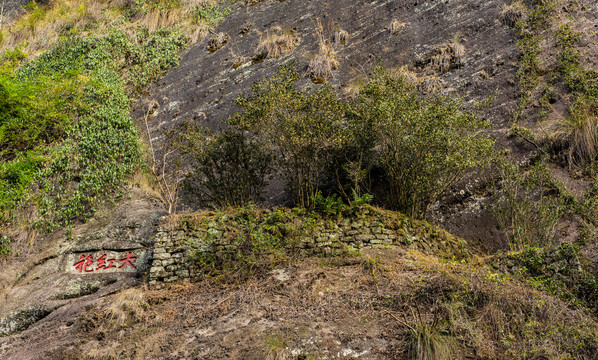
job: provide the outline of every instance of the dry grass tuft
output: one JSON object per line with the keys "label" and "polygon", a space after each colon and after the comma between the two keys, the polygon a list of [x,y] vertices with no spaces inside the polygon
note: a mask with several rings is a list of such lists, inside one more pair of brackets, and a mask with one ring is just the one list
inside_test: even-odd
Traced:
{"label": "dry grass tuft", "polygon": [[104,34],[107,28],[117,28],[133,35],[140,26],[145,26],[151,32],[164,27],[179,27],[189,36],[190,42],[194,43],[204,38],[214,24],[214,19],[202,19],[198,21],[196,15],[199,8],[209,8],[218,4],[220,0],[186,0],[167,2],[150,2],[143,5],[143,9],[135,12],[134,16],[130,19],[130,12],[135,7],[135,3],[127,0],[53,0],[50,5],[43,5],[39,3],[32,3],[24,14],[0,32],[0,50],[13,48],[26,41],[29,45],[23,49],[28,55],[37,55],[50,47],[62,36],[68,33],[86,36],[98,36]]}
{"label": "dry grass tuft", "polygon": [[208,39],[207,48],[210,52],[214,52],[226,45],[230,40],[230,36],[226,33],[220,32],[221,33],[214,34]]}
{"label": "dry grass tuft", "polygon": [[279,26],[275,26],[260,34],[260,42],[257,49],[257,59],[277,58],[283,55],[287,55],[291,53],[297,45],[299,41],[299,38],[295,30],[291,29],[284,29]]}
{"label": "dry grass tuft", "polygon": [[348,32],[344,30],[340,29],[333,34],[333,38],[332,41],[334,45],[339,44],[344,45],[347,43],[349,36]]}
{"label": "dry grass tuft", "polygon": [[551,134],[556,146],[565,150],[565,154],[569,167],[573,165],[585,165],[596,159],[598,152],[598,113],[593,109],[587,106],[581,106],[571,109],[569,116],[565,117],[558,125],[556,130]]}
{"label": "dry grass tuft", "polygon": [[432,70],[437,72],[444,73],[453,68],[461,66],[462,64],[465,53],[465,47],[461,44],[457,42],[451,42],[435,48],[432,52],[429,65]]}
{"label": "dry grass tuft", "polygon": [[517,0],[507,6],[504,6],[501,12],[500,17],[504,24],[510,27],[515,27],[518,22],[522,21],[526,21],[529,15],[529,10],[525,5],[522,0]]}
{"label": "dry grass tuft", "polygon": [[441,79],[434,75],[430,75],[428,76],[424,76],[420,81],[418,86],[421,93],[425,95],[435,93],[439,91],[443,88],[444,83]]}
{"label": "dry grass tuft", "polygon": [[339,65],[339,63],[336,57],[336,53],[333,46],[324,36],[323,26],[320,20],[315,21],[315,36],[319,44],[319,52],[313,56],[309,64],[309,71],[314,82],[319,83],[325,82],[328,78],[332,77],[333,71],[337,69]]}
{"label": "dry grass tuft", "polygon": [[401,22],[397,20],[393,20],[395,21],[392,21],[389,27],[389,31],[391,35],[398,35],[402,29],[408,25],[407,23]]}
{"label": "dry grass tuft", "polygon": [[105,317],[109,322],[110,326],[117,327],[122,327],[130,323],[136,323],[144,321],[146,318],[148,306],[145,298],[145,294],[143,288],[131,288],[122,291],[114,296],[111,303],[109,304],[104,313]]}

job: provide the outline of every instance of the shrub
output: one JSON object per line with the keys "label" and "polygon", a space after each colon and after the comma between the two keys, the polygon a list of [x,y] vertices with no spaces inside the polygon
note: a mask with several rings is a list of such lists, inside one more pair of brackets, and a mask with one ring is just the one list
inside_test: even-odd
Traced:
{"label": "shrub", "polygon": [[231,129],[215,135],[207,129],[187,126],[184,132],[175,140],[183,155],[195,171],[192,181],[199,190],[204,202],[218,207],[237,206],[243,206],[261,201],[262,191],[266,184],[266,177],[269,173],[271,168],[272,155],[259,144],[247,138],[241,133]]}
{"label": "shrub", "polygon": [[451,358],[451,353],[447,338],[441,332],[440,322],[437,314],[434,314],[432,322],[428,322],[418,311],[414,317],[414,323],[410,325],[405,323],[403,324],[408,327],[409,331],[410,350],[411,358],[415,360],[438,360]]}
{"label": "shrub", "polygon": [[139,137],[129,113],[130,95],[162,75],[165,70],[178,62],[178,52],[185,44],[183,36],[177,31],[161,30],[151,34],[140,27],[136,41],[119,31],[110,31],[109,35],[98,38],[71,36],[58,43],[55,47],[0,79],[0,106],[10,109],[0,115],[0,142],[5,141],[0,159],[6,161],[0,167],[0,212],[8,215],[17,205],[35,208],[40,217],[31,219],[40,228],[49,231],[89,217],[103,199],[112,197],[120,190],[125,180],[138,166],[140,158]]}
{"label": "shrub", "polygon": [[565,117],[562,122],[558,123],[556,129],[552,134],[555,146],[565,150],[565,156],[570,169],[573,164],[582,165],[586,165],[593,162],[598,154],[598,113],[591,106],[578,105],[571,108],[569,116]]}
{"label": "shrub", "polygon": [[545,246],[553,243],[556,236],[556,228],[559,220],[564,212],[565,198],[561,196],[562,190],[561,186],[553,180],[549,170],[541,163],[533,166],[523,173],[517,165],[507,161],[499,165],[500,179],[494,195],[494,202],[495,206],[493,212],[498,223],[505,233],[511,250],[519,250],[531,246]]}
{"label": "shrub", "polygon": [[294,88],[299,76],[293,71],[294,63],[280,68],[276,75],[254,85],[252,97],[238,99],[238,103],[245,111],[231,117],[228,123],[241,129],[253,132],[264,147],[272,149],[276,156],[275,161],[286,181],[289,190],[296,204],[302,207],[312,208],[313,200],[319,192],[325,177],[331,173],[331,167],[338,154],[350,140],[344,120],[346,105],[337,98],[331,87],[325,86],[313,92],[308,91],[302,92]]}
{"label": "shrub", "polygon": [[12,252],[11,248],[9,247],[10,243],[10,241],[8,237],[4,236],[0,236],[0,258],[9,256]]}
{"label": "shrub", "polygon": [[376,149],[374,156],[385,173],[385,181],[389,190],[388,205],[413,217],[422,217],[430,206],[438,199],[445,190],[462,179],[468,170],[487,165],[492,155],[494,142],[490,137],[483,135],[482,129],[490,126],[490,122],[479,118],[474,113],[461,110],[461,102],[442,96],[422,98],[417,95],[415,86],[399,75],[392,75],[377,67],[374,77],[360,93],[355,106],[356,111],[365,127],[369,127]]}

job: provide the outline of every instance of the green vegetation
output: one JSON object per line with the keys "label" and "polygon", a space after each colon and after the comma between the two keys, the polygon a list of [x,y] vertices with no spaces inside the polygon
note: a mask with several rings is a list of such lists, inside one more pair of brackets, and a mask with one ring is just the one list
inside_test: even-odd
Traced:
{"label": "green vegetation", "polygon": [[498,267],[506,263],[510,268],[510,272],[515,274],[529,284],[549,294],[560,298],[570,303],[583,307],[590,308],[593,312],[598,311],[598,279],[581,254],[579,245],[565,243],[558,246],[534,247],[529,247],[519,252],[501,258],[497,261]]}
{"label": "green vegetation", "polygon": [[546,166],[541,162],[527,169],[523,169],[509,161],[499,164],[500,181],[495,192],[493,200],[495,217],[506,235],[511,250],[517,251],[530,246],[548,246],[555,242],[557,235],[557,224],[565,212],[566,206],[571,199],[568,195],[563,185],[555,181]]}
{"label": "green vegetation", "polygon": [[251,132],[264,148],[273,149],[277,166],[285,177],[289,191],[297,205],[311,209],[315,206],[314,200],[327,184],[343,195],[346,201],[352,201],[346,193],[355,190],[357,194],[368,171],[379,166],[385,174],[385,181],[390,190],[388,206],[414,217],[422,217],[430,205],[448,188],[464,177],[466,172],[485,165],[492,155],[493,141],[481,131],[491,123],[477,117],[474,113],[462,111],[460,102],[446,97],[423,98],[417,95],[415,88],[399,75],[392,75],[378,67],[373,79],[364,87],[355,101],[346,103],[339,100],[329,85],[315,90],[298,91],[295,86],[298,76],[291,65],[281,67],[276,76],[255,84],[252,96],[237,101],[244,111],[230,118],[228,123],[242,130]]}
{"label": "green vegetation", "polygon": [[0,258],[3,257],[10,255],[12,252],[11,248],[9,247],[10,243],[10,239],[8,237],[4,236],[0,236]]}
{"label": "green vegetation", "polygon": [[343,122],[347,106],[339,100],[329,86],[325,86],[313,92],[308,91],[302,92],[296,89],[295,84],[299,77],[293,65],[281,67],[275,76],[254,85],[252,97],[239,99],[238,104],[245,110],[229,119],[230,124],[242,130],[252,131],[265,148],[272,148],[276,156],[275,161],[286,181],[290,193],[298,206],[309,208],[313,207],[312,200],[319,193],[324,176],[329,172],[335,158],[351,139],[347,129]]}
{"label": "green vegetation", "polygon": [[467,171],[485,166],[492,157],[494,140],[483,134],[482,129],[489,127],[491,123],[478,117],[475,113],[462,111],[461,103],[457,100],[442,96],[430,98],[420,98],[411,84],[401,77],[395,77],[378,69],[374,77],[360,93],[356,106],[356,112],[373,136],[372,144],[376,144],[379,148],[374,154],[374,162],[379,163],[385,174],[385,180],[389,188],[389,199],[388,204],[391,208],[399,210],[412,217],[422,218],[430,205],[434,203],[444,191],[463,178]]}
{"label": "green vegetation", "polygon": [[169,67],[178,63],[178,51],[186,44],[181,32],[163,29],[150,34],[140,27],[136,43],[125,34],[115,30],[107,36],[96,38],[72,36],[60,42],[51,50],[12,71],[7,71],[0,80],[0,85],[4,118],[0,119],[0,138],[3,144],[2,161],[0,168],[0,187],[4,189],[0,198],[0,210],[6,220],[14,217],[14,210],[18,207],[36,208],[40,217],[31,220],[40,228],[50,231],[90,217],[101,200],[114,197],[125,180],[139,166],[140,152],[139,137],[129,113],[130,94],[155,80]]}
{"label": "green vegetation", "polygon": [[261,201],[263,188],[266,184],[266,177],[271,169],[272,155],[253,140],[248,139],[240,132],[233,130],[224,131],[216,135],[207,129],[195,127],[187,124],[182,132],[177,131],[174,140],[177,148],[181,151],[186,163],[195,171],[190,180],[191,185],[200,195],[204,204],[211,205],[218,208],[225,208],[231,206],[244,206]]}

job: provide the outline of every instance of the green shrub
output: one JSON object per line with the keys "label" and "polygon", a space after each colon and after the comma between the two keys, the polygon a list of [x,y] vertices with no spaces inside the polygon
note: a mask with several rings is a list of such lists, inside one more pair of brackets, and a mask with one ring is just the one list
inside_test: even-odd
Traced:
{"label": "green shrub", "polygon": [[215,26],[219,24],[231,11],[231,9],[227,7],[222,8],[222,6],[216,4],[211,6],[201,4],[196,6],[192,10],[192,19],[194,24],[199,24],[203,23],[209,26]]}
{"label": "green shrub", "polygon": [[12,251],[9,246],[10,245],[10,241],[8,237],[4,236],[0,236],[0,258],[8,256],[12,253]]}
{"label": "green shrub", "polygon": [[40,217],[32,220],[39,228],[49,231],[89,217],[101,201],[115,196],[128,176],[138,167],[141,155],[139,137],[129,113],[131,100],[128,94],[135,94],[164,73],[168,68],[177,64],[179,59],[178,53],[185,45],[184,35],[174,30],[159,30],[151,34],[140,27],[136,42],[123,32],[110,30],[106,36],[96,38],[71,36],[62,40],[51,49],[14,71],[9,69],[0,74],[0,142],[0,189],[0,214],[9,217],[16,206],[37,208]]}
{"label": "green shrub", "polygon": [[336,194],[332,194],[329,196],[324,196],[319,192],[316,197],[312,201],[314,205],[314,209],[316,213],[326,216],[339,216],[341,213],[344,206],[342,199]]}
{"label": "green shrub", "polygon": [[484,135],[481,130],[490,126],[491,122],[478,118],[474,113],[463,111],[460,101],[441,96],[425,99],[417,95],[415,86],[400,76],[391,75],[378,67],[373,78],[360,93],[355,108],[363,123],[370,129],[376,149],[374,156],[384,171],[389,191],[388,205],[392,208],[403,212],[412,217],[420,218],[424,215],[431,204],[435,202],[445,190],[463,178],[468,171],[479,167],[486,166],[493,153],[494,140]]}
{"label": "green shrub", "polygon": [[499,165],[500,181],[494,195],[494,214],[497,221],[505,233],[511,250],[520,250],[530,246],[542,247],[554,243],[557,224],[564,212],[567,199],[565,192],[561,185],[554,180],[549,170],[541,162],[524,171],[515,164],[508,161]]}
{"label": "green shrub", "polygon": [[570,243],[564,243],[558,246],[541,248],[535,247],[526,248],[522,251],[511,256],[511,269],[523,276],[525,281],[551,294],[559,297],[574,304],[588,307],[594,310],[598,310],[598,279],[590,267],[585,262],[580,252],[580,247]]}
{"label": "green shrub", "polygon": [[324,86],[314,91],[298,91],[295,86],[298,77],[293,63],[280,68],[277,74],[254,85],[251,97],[238,99],[238,103],[245,111],[231,117],[228,122],[239,129],[252,131],[264,147],[273,149],[276,156],[276,164],[284,177],[291,195],[297,205],[307,208],[313,208],[313,201],[319,192],[325,176],[330,174],[333,162],[350,139],[344,122],[347,106],[337,98],[330,86]]}
{"label": "green shrub", "polygon": [[176,140],[178,147],[194,171],[191,181],[201,195],[204,202],[218,207],[237,206],[243,206],[261,201],[262,191],[266,184],[266,177],[271,169],[272,155],[259,144],[252,140],[247,138],[241,133],[234,130],[227,130],[215,135],[207,129],[187,126],[180,134]]}

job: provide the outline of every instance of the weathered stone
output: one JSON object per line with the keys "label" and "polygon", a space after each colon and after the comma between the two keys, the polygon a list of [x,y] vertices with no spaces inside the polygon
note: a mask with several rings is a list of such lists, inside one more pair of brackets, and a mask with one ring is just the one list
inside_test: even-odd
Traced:
{"label": "weathered stone", "polygon": [[161,260],[165,260],[171,258],[171,255],[168,253],[163,253],[161,254],[156,254],[154,255],[154,259]]}
{"label": "weathered stone", "polygon": [[355,235],[356,242],[357,241],[361,241],[365,243],[375,239],[375,236],[368,234],[357,234],[359,235]]}
{"label": "weathered stone", "polygon": [[189,277],[189,271],[187,270],[180,270],[176,272],[176,275],[182,277]]}
{"label": "weathered stone", "polygon": [[150,273],[161,273],[165,271],[164,267],[160,266],[155,266],[157,267],[152,267],[150,271]]}

